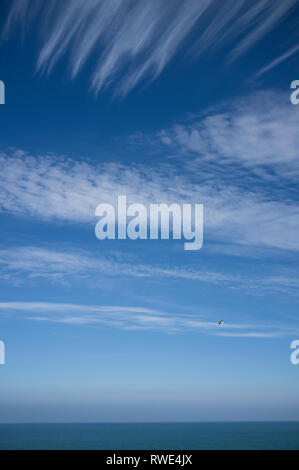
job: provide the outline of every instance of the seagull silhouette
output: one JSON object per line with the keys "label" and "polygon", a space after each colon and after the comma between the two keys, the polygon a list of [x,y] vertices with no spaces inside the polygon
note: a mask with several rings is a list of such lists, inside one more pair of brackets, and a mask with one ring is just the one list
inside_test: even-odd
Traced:
{"label": "seagull silhouette", "polygon": [[220,325],[224,324],[224,322],[225,321],[221,320],[218,322],[218,326],[222,326]]}

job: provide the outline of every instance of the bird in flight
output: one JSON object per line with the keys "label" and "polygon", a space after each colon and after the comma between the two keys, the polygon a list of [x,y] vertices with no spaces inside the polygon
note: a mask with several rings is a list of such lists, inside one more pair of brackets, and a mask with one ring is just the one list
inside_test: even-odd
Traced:
{"label": "bird in flight", "polygon": [[218,322],[218,326],[220,326],[224,324],[224,322],[225,321],[221,320]]}

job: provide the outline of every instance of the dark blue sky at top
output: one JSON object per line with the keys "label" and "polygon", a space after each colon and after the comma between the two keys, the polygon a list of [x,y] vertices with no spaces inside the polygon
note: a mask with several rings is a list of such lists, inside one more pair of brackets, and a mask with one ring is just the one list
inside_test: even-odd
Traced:
{"label": "dark blue sky at top", "polygon": [[[292,18],[273,31],[236,62],[228,63],[226,53],[231,47],[203,55],[200,60],[194,60],[191,55],[186,57],[184,51],[179,52],[157,79],[151,83],[147,78],[123,99],[113,98],[113,87],[96,95],[90,89],[90,71],[93,61],[92,56],[77,78],[70,80],[67,51],[50,74],[42,74],[36,70],[36,60],[41,47],[37,38],[41,28],[41,24],[34,25],[33,32],[27,37],[23,27],[17,27],[13,35],[1,44],[0,67],[1,77],[6,83],[6,100],[8,104],[1,124],[2,136],[2,145],[8,147],[25,148],[29,151],[63,153],[70,154],[74,157],[90,157],[98,159],[122,159],[124,153],[115,151],[115,141],[127,140],[128,136],[137,132],[151,133],[180,120],[190,113],[198,113],[225,100],[249,94],[257,89],[271,88],[286,91],[297,70],[298,62],[296,55],[258,80],[250,81],[251,77],[266,64],[275,59],[282,49],[288,47],[289,37],[293,35],[296,18],[295,13]],[[143,159],[143,155],[136,155],[136,159]],[[24,114],[27,118],[24,126]],[[286,92],[286,100],[290,96]]]}

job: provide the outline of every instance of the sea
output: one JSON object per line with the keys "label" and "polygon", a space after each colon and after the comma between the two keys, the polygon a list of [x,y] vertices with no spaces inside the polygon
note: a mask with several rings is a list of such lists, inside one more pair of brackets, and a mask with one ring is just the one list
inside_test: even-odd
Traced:
{"label": "sea", "polygon": [[0,424],[0,450],[161,450],[230,450],[281,450],[299,450],[299,422],[259,422],[183,423],[109,423],[47,424]]}

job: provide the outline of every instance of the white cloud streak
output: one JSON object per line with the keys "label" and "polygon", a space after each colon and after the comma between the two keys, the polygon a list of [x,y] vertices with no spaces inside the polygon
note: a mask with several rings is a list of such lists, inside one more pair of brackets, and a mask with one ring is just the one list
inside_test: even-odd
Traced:
{"label": "white cloud streak", "polygon": [[[227,43],[231,46],[229,56],[230,61],[238,58],[259,41],[293,10],[296,0],[256,0],[252,2],[229,0],[222,2],[218,0],[180,0],[143,2],[136,0],[53,0],[13,0],[4,31],[6,37],[20,22],[25,32],[36,20],[42,23],[41,48],[37,63],[39,70],[49,72],[68,51],[72,78],[76,76],[92,55],[95,59],[91,81],[91,88],[97,92],[115,84],[115,95],[124,96],[145,78],[152,80],[156,78],[179,51],[191,52],[194,56],[216,47],[220,48]],[[193,48],[187,41],[192,37]]]}
{"label": "white cloud streak", "polygon": [[228,322],[222,326],[220,331],[217,320],[206,319],[202,315],[172,314],[156,310],[140,307],[84,305],[41,302],[0,302],[0,313],[9,315],[13,313],[29,320],[39,322],[51,322],[72,325],[93,325],[114,327],[126,330],[146,330],[157,331],[163,333],[175,333],[191,331],[200,332],[213,335],[218,335],[239,337],[266,338],[275,337],[289,334],[288,330],[276,331],[279,326],[273,327],[271,331],[267,331],[268,327],[263,325],[237,324]]}
{"label": "white cloud streak", "polygon": [[286,60],[291,57],[299,51],[299,44],[296,45],[289,50],[271,62],[256,73],[252,78],[252,79],[256,79],[270,70],[276,67],[282,62]]}
{"label": "white cloud streak", "polygon": [[93,252],[81,250],[72,251],[35,247],[20,247],[0,250],[0,278],[19,284],[43,280],[67,284],[79,282],[91,286],[98,286],[100,282],[108,276],[112,278],[126,277],[151,281],[156,280],[165,280],[170,281],[181,280],[236,289],[242,289],[248,293],[260,295],[260,293],[273,292],[283,292],[297,295],[299,283],[295,273],[280,267],[278,274],[262,272],[254,277],[240,272],[231,273],[200,268],[191,265],[183,267],[174,265],[162,266],[131,261],[131,263],[125,262],[117,256],[99,256]]}
{"label": "white cloud streak", "polygon": [[140,278],[156,278],[179,279],[207,282],[213,284],[230,284],[239,285],[240,281],[239,277],[230,275],[223,273],[204,270],[181,268],[176,266],[165,268],[148,264],[132,263],[123,262],[112,256],[108,257],[101,256],[97,256],[93,253],[81,250],[76,252],[60,251],[35,247],[18,247],[8,249],[0,250],[0,272],[4,273],[4,277],[10,273],[12,277],[23,278],[26,276],[31,279],[39,278],[50,279],[60,281],[60,280],[90,278],[96,279],[102,276],[126,276]]}

